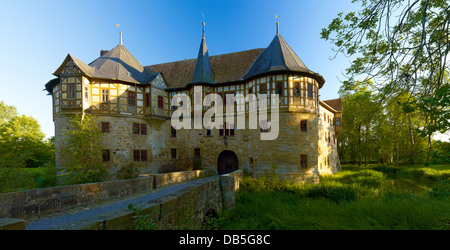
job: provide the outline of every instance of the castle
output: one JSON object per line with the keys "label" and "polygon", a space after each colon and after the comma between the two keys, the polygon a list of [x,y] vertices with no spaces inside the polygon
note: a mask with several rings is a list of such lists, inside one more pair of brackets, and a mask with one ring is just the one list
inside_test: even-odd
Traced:
{"label": "castle", "polygon": [[[338,99],[323,101],[319,100],[319,91],[326,83],[322,76],[308,69],[279,33],[278,24],[275,36],[267,48],[210,56],[207,49],[203,22],[203,33],[197,59],[184,60],[143,67],[124,46],[120,36],[120,44],[109,51],[102,50],[99,57],[88,65],[69,54],[54,74],[57,78],[49,81],[44,87],[53,97],[53,117],[55,125],[55,147],[57,163],[60,159],[60,151],[66,142],[63,133],[68,126],[70,115],[78,113],[90,114],[96,117],[102,133],[103,163],[107,168],[111,179],[115,178],[120,168],[133,163],[141,173],[156,173],[161,165],[182,158],[201,159],[201,167],[219,175],[243,168],[254,176],[266,176],[275,173],[280,177],[302,182],[317,182],[319,174],[334,173],[341,169],[337,149],[337,138],[341,131],[342,101]],[[175,129],[171,124],[171,115],[181,107],[173,104],[184,103],[176,99],[183,94],[193,100],[202,99],[209,94],[216,94],[225,100],[226,95],[255,95],[258,109],[269,111],[266,120],[251,114],[255,110],[250,101],[236,105],[231,114],[233,118],[242,113],[245,118],[245,129],[225,125],[218,128],[193,127],[189,129]],[[270,98],[270,94],[278,94],[279,131],[275,140],[261,140],[261,134],[271,132],[264,124],[270,124],[271,107],[275,103]],[[204,115],[209,108],[195,103],[187,109]],[[258,117],[257,128],[249,129],[252,117]],[[260,94],[268,94],[268,101],[260,101]]]}

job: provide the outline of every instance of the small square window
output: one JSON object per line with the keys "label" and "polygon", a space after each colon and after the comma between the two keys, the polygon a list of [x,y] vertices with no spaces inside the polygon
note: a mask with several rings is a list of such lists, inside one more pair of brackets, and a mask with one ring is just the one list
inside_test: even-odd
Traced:
{"label": "small square window", "polygon": [[133,155],[134,161],[140,161],[140,150],[133,150]]}
{"label": "small square window", "polygon": [[102,158],[103,162],[109,162],[110,160],[110,150],[103,150],[102,153]]}
{"label": "small square window", "polygon": [[139,134],[140,132],[140,124],[136,123],[133,123],[133,134]]}
{"label": "small square window", "polygon": [[176,149],[174,148],[172,148],[171,151],[171,157],[172,159],[176,159],[177,155]]}
{"label": "small square window", "polygon": [[176,132],[177,132],[175,128],[171,126],[171,137],[176,137]]}
{"label": "small square window", "polygon": [[140,130],[141,134],[142,135],[147,135],[147,124],[140,124],[141,132]]}
{"label": "small square window", "polygon": [[128,91],[128,105],[132,106],[136,106],[136,92],[130,91]]}
{"label": "small square window", "polygon": [[300,124],[301,130],[301,132],[307,132],[307,120],[301,120]]}
{"label": "small square window", "polygon": [[109,123],[106,122],[102,122],[102,132],[104,133],[108,133],[110,132]]}
{"label": "small square window", "polygon": [[145,161],[147,161],[147,150],[142,150],[141,153],[141,159],[140,160],[144,162]]}
{"label": "small square window", "polygon": [[162,96],[158,96],[158,108],[163,109],[164,107],[163,97]]}
{"label": "small square window", "polygon": [[197,158],[201,157],[200,156],[200,148],[195,148],[194,151],[194,156]]}
{"label": "small square window", "polygon": [[306,169],[307,167],[307,155],[303,154],[301,155],[300,156],[300,166],[302,169]]}

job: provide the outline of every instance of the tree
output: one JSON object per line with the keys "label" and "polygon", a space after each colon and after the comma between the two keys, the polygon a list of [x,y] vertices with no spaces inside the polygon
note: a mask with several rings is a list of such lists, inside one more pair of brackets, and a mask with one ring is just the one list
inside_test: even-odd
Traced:
{"label": "tree", "polygon": [[36,119],[25,115],[20,116],[16,115],[14,107],[10,107],[9,112],[6,112],[6,116],[2,116],[2,118],[6,118],[0,126],[0,159],[2,166],[13,167],[38,167],[53,163],[54,153],[54,147],[48,142],[44,142],[44,136]]}
{"label": "tree", "polygon": [[[326,40],[330,40],[335,46],[336,55],[342,53],[348,56],[357,56],[346,71],[347,80],[343,81],[344,86],[354,85],[356,77],[371,78],[373,89],[386,100],[393,104],[402,93],[409,93],[416,98],[416,107],[421,107],[429,112],[433,111],[424,127],[428,134],[437,131],[445,131],[450,129],[450,123],[448,122],[449,84],[445,77],[449,70],[450,32],[450,5],[448,0],[353,0],[352,3],[359,2],[362,8],[360,12],[339,13],[337,17],[321,33],[321,37]],[[442,105],[446,108],[431,110],[434,105]],[[405,104],[410,104],[410,100],[406,100]]]}
{"label": "tree", "polygon": [[1,125],[6,122],[7,122],[12,118],[16,116],[17,116],[17,111],[15,107],[6,105],[2,100],[0,103],[0,125]]}
{"label": "tree", "polygon": [[63,135],[67,138],[67,143],[62,152],[63,159],[62,163],[64,167],[63,173],[61,174],[62,180],[65,184],[73,184],[102,181],[107,173],[105,168],[102,163],[102,148],[100,145],[101,132],[97,125],[98,124],[92,116],[78,114],[70,117],[70,127],[64,131]]}

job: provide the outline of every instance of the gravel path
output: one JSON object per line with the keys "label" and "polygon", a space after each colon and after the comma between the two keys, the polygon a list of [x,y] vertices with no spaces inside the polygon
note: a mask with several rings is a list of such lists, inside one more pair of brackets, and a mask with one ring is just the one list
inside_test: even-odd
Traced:
{"label": "gravel path", "polygon": [[201,179],[190,182],[172,185],[155,190],[151,193],[141,194],[139,196],[127,197],[115,202],[106,202],[101,205],[92,206],[88,208],[76,208],[73,212],[67,211],[64,212],[51,214],[45,217],[37,219],[33,221],[27,221],[26,230],[51,230],[59,226],[67,224],[71,222],[83,219],[89,219],[89,218],[120,209],[127,208],[130,203],[136,205],[139,203],[144,203],[152,201],[162,197],[189,187],[201,182],[207,181],[210,178],[203,178]]}

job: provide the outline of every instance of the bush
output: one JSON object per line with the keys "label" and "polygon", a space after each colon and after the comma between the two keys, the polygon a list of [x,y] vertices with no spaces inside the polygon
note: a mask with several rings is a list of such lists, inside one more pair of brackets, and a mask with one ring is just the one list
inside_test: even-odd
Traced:
{"label": "bush", "polygon": [[136,178],[139,176],[139,172],[133,164],[128,164],[130,165],[122,166],[117,173],[117,178],[120,179],[129,179]]}
{"label": "bush", "polygon": [[13,192],[36,188],[36,184],[32,175],[22,170],[10,167],[4,167],[0,166],[0,193]]}
{"label": "bush", "polygon": [[194,169],[194,162],[192,159],[188,158],[178,158],[180,159],[172,160],[171,162],[161,165],[159,169],[158,168],[158,173],[168,173],[172,172],[189,171]]}

